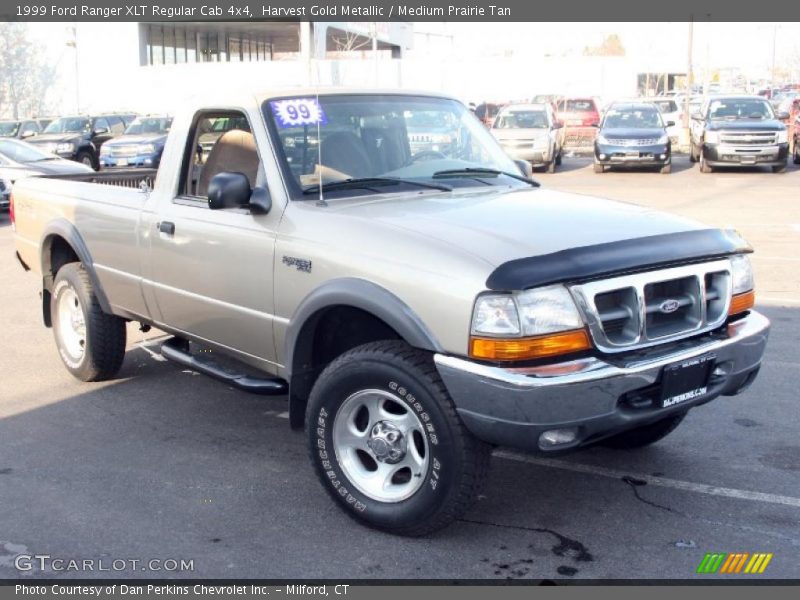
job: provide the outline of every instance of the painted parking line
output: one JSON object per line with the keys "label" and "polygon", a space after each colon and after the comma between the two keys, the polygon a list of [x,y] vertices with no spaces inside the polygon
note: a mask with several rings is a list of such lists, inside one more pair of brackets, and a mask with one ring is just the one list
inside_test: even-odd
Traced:
{"label": "painted parking line", "polygon": [[800,306],[800,300],[789,298],[783,298],[764,296],[758,296],[758,304],[778,305],[789,306]]}
{"label": "painted parking line", "polygon": [[622,480],[623,477],[632,478],[644,481],[651,485],[716,496],[782,505],[800,508],[800,498],[767,493],[716,486],[642,474],[635,474],[618,470],[555,459],[517,453],[505,450],[497,450],[492,454],[498,458],[531,464],[548,468],[552,468]]}

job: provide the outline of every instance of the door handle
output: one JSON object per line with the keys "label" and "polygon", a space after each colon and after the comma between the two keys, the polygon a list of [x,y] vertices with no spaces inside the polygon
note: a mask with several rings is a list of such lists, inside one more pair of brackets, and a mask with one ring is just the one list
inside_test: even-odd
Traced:
{"label": "door handle", "polygon": [[167,221],[163,221],[157,224],[157,226],[159,231],[168,235],[174,235],[175,231],[175,223]]}

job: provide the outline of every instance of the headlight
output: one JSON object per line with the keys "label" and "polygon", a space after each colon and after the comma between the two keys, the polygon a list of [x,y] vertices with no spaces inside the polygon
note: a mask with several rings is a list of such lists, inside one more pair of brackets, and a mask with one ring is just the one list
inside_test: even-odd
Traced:
{"label": "headlight", "polygon": [[737,295],[754,289],[754,277],[751,262],[748,255],[736,255],[731,258],[732,274],[732,294]]}
{"label": "headlight", "polygon": [[784,143],[788,143],[788,132],[785,130],[778,132],[776,138],[776,143],[780,144]]}
{"label": "headlight", "polygon": [[751,262],[747,255],[736,255],[731,258],[732,296],[730,306],[728,311],[729,315],[735,315],[743,313],[755,305],[754,279]]}
{"label": "headlight", "polygon": [[529,360],[589,349],[591,345],[580,314],[568,290],[561,284],[510,294],[486,294],[477,299],[473,315],[470,343],[470,356],[485,360]]}
{"label": "headlight", "polygon": [[719,133],[715,131],[706,131],[704,137],[705,143],[714,144],[719,144]]}
{"label": "headlight", "polygon": [[155,153],[155,148],[154,144],[143,144],[138,147],[137,153],[142,155],[147,154],[151,154]]}
{"label": "headlight", "polygon": [[107,145],[103,145],[100,149],[100,155],[102,156],[106,156],[111,154],[112,153],[112,149],[111,147]]}
{"label": "headlight", "polygon": [[70,153],[74,151],[74,145],[68,142],[66,143],[58,143],[55,148],[55,153]]}
{"label": "headlight", "polygon": [[597,143],[607,145],[609,144],[608,140],[602,135],[598,134],[596,138]]}

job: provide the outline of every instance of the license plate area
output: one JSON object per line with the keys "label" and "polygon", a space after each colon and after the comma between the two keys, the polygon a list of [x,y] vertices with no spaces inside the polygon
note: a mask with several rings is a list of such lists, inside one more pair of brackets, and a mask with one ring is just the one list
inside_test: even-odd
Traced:
{"label": "license plate area", "polygon": [[661,407],[666,408],[692,400],[707,393],[709,379],[715,363],[715,355],[705,355],[664,367],[662,374],[661,395]]}
{"label": "license plate area", "polygon": [[127,166],[128,164],[128,160],[123,158],[119,158],[121,159],[117,159],[117,166]]}

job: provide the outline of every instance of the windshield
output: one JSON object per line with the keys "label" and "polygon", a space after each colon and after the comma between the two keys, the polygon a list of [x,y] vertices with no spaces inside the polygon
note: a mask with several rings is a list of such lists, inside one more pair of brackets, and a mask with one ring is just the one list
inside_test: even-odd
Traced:
{"label": "windshield", "polygon": [[762,119],[771,119],[775,117],[769,103],[760,99],[722,99],[710,101],[709,110],[709,116],[711,120]]}
{"label": "windshield", "polygon": [[51,122],[46,128],[44,133],[79,133],[88,132],[90,128],[90,119],[83,117],[67,117],[63,118],[59,118]]}
{"label": "windshield", "polygon": [[15,162],[26,163],[52,159],[56,158],[53,154],[49,154],[42,152],[34,147],[25,143],[7,139],[5,140],[0,140],[0,154]]}
{"label": "windshield", "polygon": [[[441,182],[442,172],[479,168],[511,173],[518,178],[520,169],[503,151],[484,125],[463,105],[452,99],[396,95],[341,95],[276,99],[264,103],[265,117],[280,150],[282,166],[296,186],[296,192],[315,189],[321,178],[323,185],[348,179],[389,178],[424,183]],[[451,186],[523,185],[518,181],[502,175],[486,176],[474,175],[445,180]],[[378,193],[374,190],[346,188],[329,191],[341,194]]]}
{"label": "windshield", "polygon": [[16,136],[21,124],[20,122],[12,121],[5,121],[0,123],[0,136],[5,137],[11,137]]}
{"label": "windshield", "polygon": [[141,117],[135,119],[127,128],[123,134],[128,135],[155,134],[168,133],[173,119],[165,117]]}
{"label": "windshield", "polygon": [[591,100],[585,99],[572,99],[565,101],[565,108],[561,110],[568,112],[591,112],[596,111],[595,103]]}
{"label": "windshield", "polygon": [[494,128],[501,129],[518,129],[549,128],[547,113],[543,110],[514,110],[501,113],[494,124]]}
{"label": "windshield", "polygon": [[640,129],[663,128],[663,124],[659,111],[652,109],[610,109],[607,113],[603,125],[604,128],[633,128]]}
{"label": "windshield", "polygon": [[672,113],[678,111],[678,107],[676,102],[672,100],[662,100],[658,101],[653,102],[659,110],[663,113]]}

